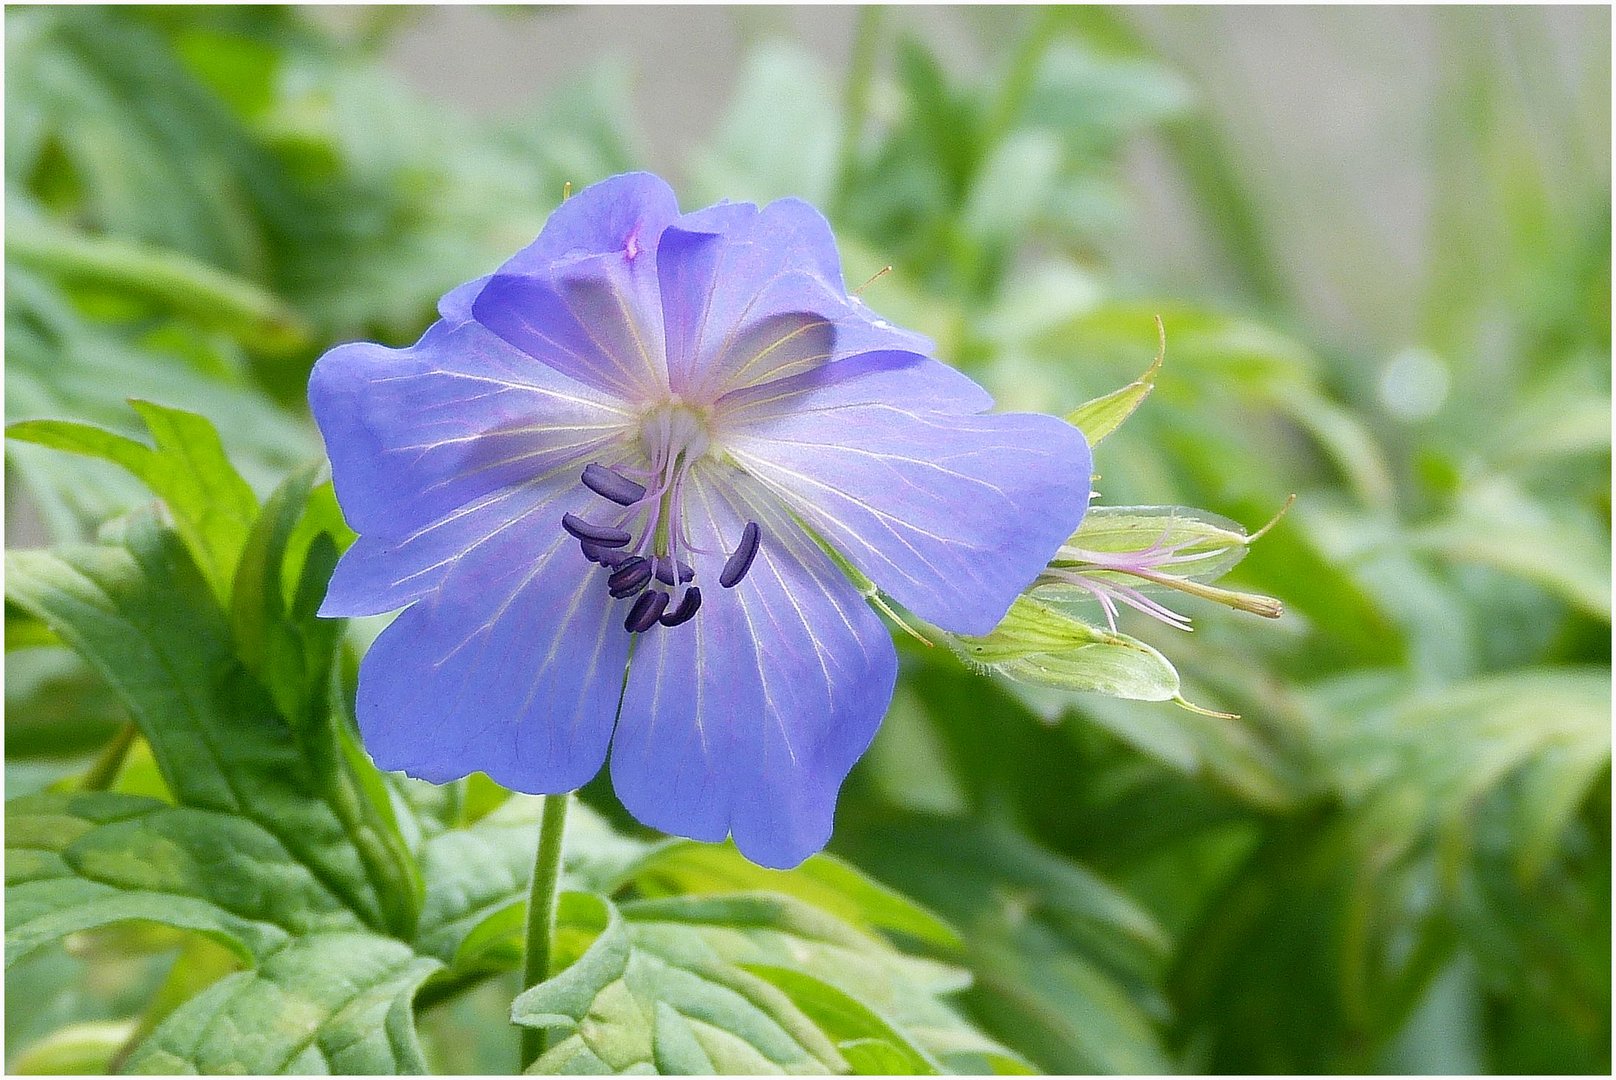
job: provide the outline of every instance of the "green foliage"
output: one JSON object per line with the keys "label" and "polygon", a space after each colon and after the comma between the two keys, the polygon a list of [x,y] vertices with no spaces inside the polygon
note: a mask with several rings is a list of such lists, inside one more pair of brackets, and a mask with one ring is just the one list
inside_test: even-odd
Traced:
{"label": "green foliage", "polygon": [[228,461],[215,429],[199,416],[145,402],[132,403],[155,439],[155,449],[91,425],[65,421],[41,420],[10,425],[6,437],[107,460],[126,469],[166,503],[174,515],[175,526],[218,598],[225,601],[253,519],[258,515],[258,502],[253,492]]}
{"label": "green foliage", "polygon": [[635,863],[624,875],[633,879],[637,893],[648,898],[721,892],[776,892],[788,895],[833,914],[868,933],[886,933],[947,950],[961,944],[955,931],[924,908],[868,879],[841,860],[822,854],[813,856],[790,873],[761,867],[740,857],[731,844],[715,845],[676,840],[658,846]]}
{"label": "green foliage", "polygon": [[618,906],[586,894],[566,894],[558,922],[558,938],[576,951],[561,975],[524,993],[512,1006],[516,1022],[551,1029],[558,1036],[532,1071],[543,1073],[818,1073],[866,1071],[934,1074],[949,1060],[957,1071],[977,1072],[985,1064],[1015,1065],[1015,1059],[936,1004],[935,993],[960,988],[959,975],[933,963],[908,959],[798,899],[762,893],[638,900]]}
{"label": "green foliage", "polygon": [[[1252,125],[1275,121],[1233,77],[1225,21],[1084,8],[949,13],[979,62],[962,62],[947,33],[897,10],[862,10],[846,84],[792,39],[759,34],[706,144],[680,149],[683,203],[799,194],[832,218],[853,285],[892,264],[861,296],[992,390],[1001,407],[1064,414],[1096,443],[1099,501],[1052,567],[1138,588],[1195,619],[1188,635],[1123,610],[1113,630],[1090,594],[1054,579],[1039,581],[989,636],[909,642],[892,712],[840,801],[832,853],[785,873],[750,866],[729,846],[646,838],[600,784],[568,816],[558,974],[535,988],[516,985],[539,805],[477,778],[436,788],[376,772],[349,716],[358,652],[376,629],[313,617],[336,556],[349,542],[302,402],[309,363],[343,339],[411,340],[447,289],[483,274],[532,237],[563,188],[645,164],[627,67],[593,57],[544,100],[476,121],[412,93],[386,67],[386,16],[324,21],[298,9],[33,8],[7,10],[6,359],[9,525],[37,520],[53,545],[7,552],[7,990],[11,1071],[500,1071],[515,1068],[519,1026],[548,1031],[543,1070],[974,1072],[1607,1072],[1610,1065],[1610,498],[1608,21],[1572,15],[1568,34],[1523,11],[1431,13],[1430,219],[1418,273],[1355,254],[1354,227],[1293,183],[1304,172],[1253,154]],[[1142,160],[1167,227],[1218,252],[1187,282],[1136,257]],[[1192,557],[1176,590],[1092,563],[1155,545]],[[1257,545],[1249,532],[1296,493],[1295,507]],[[1310,291],[1323,278],[1340,286],[1329,320]],[[1331,241],[1321,260],[1297,235],[1323,223]],[[1260,607],[1283,600],[1277,623],[1215,606]]]}
{"label": "green foliage", "polygon": [[369,1074],[419,1073],[427,1067],[415,1034],[410,1002],[414,990],[438,966],[401,942],[371,934],[334,932],[303,936],[265,958],[254,970],[227,975],[176,1010],[130,1055],[125,1067],[134,1073],[336,1073]]}
{"label": "green foliage", "polygon": [[113,792],[36,795],[11,802],[7,808],[7,962],[14,962],[33,949],[71,933],[136,918],[209,933],[241,951],[244,960],[257,960],[283,947],[292,936],[357,926],[353,913],[314,874],[270,832],[240,817]]}

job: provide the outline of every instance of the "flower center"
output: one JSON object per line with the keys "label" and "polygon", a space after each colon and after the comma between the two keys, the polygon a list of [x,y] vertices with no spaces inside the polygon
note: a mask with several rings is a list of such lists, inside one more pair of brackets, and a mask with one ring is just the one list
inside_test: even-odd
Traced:
{"label": "flower center", "polygon": [[704,412],[676,398],[649,410],[641,420],[641,443],[648,459],[655,465],[661,458],[683,456],[687,466],[706,454],[712,442]]}
{"label": "flower center", "polygon": [[[644,632],[657,625],[676,626],[693,619],[703,602],[694,569],[683,557],[691,553],[716,554],[694,546],[685,527],[681,496],[691,467],[708,453],[712,441],[704,412],[676,399],[649,410],[640,425],[641,443],[649,466],[642,469],[588,464],[580,481],[597,495],[622,509],[613,524],[599,524],[567,512],[561,526],[579,541],[584,557],[610,571],[604,583],[613,599],[633,600],[623,625],[631,632]],[[749,570],[762,538],[758,523],[748,521],[719,575],[719,584],[728,589],[738,584]]]}

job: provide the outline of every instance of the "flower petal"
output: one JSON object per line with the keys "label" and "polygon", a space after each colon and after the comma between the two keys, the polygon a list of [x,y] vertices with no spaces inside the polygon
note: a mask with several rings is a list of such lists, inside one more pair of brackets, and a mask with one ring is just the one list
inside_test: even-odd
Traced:
{"label": "flower petal", "polygon": [[309,403],[326,443],[338,496],[349,524],[368,538],[400,538],[493,491],[560,469],[589,456],[634,425],[634,416],[614,401],[519,352],[464,316],[463,307],[472,284],[444,297],[445,318],[434,324],[416,344],[399,350],[365,342],[339,346],[321,357],[310,376]]}
{"label": "flower petal", "polygon": [[687,518],[698,545],[715,549],[736,542],[747,520],[759,521],[764,537],[749,573],[731,590],[716,586],[722,555],[705,557],[698,569],[705,602],[692,622],[643,635],[631,664],[610,762],[614,789],[634,817],[663,831],[710,841],[732,834],[743,855],[765,866],[790,867],[822,848],[830,836],[837,792],[851,767],[868,746],[889,703],[896,676],[896,655],[889,633],[840,571],[767,494],[738,475],[722,481],[696,472],[686,493]]}
{"label": "flower petal", "polygon": [[482,496],[409,533],[390,539],[371,533],[361,534],[339,560],[318,613],[323,617],[348,617],[391,612],[437,589],[461,562],[472,558],[513,530],[524,535],[539,535],[547,542],[549,526],[559,527],[560,512],[548,509],[568,486],[576,486],[569,472],[539,482],[510,486]]}
{"label": "flower petal", "polygon": [[762,425],[777,416],[824,411],[852,404],[879,404],[898,395],[905,404],[932,412],[955,413],[980,413],[993,405],[992,397],[970,378],[945,364],[910,352],[867,352],[833,361],[808,371],[731,391],[720,398],[717,404],[724,426]]}
{"label": "flower petal", "polygon": [[678,393],[709,399],[726,390],[796,374],[833,359],[875,350],[931,351],[929,340],[885,323],[845,292],[834,238],[824,218],[806,202],[783,198],[760,210],[750,204],[724,204],[680,218],[664,232],[657,254],[663,319],[667,335],[670,386]]}
{"label": "flower petal", "polygon": [[664,182],[648,173],[615,176],[583,190],[556,210],[537,239],[500,268],[471,305],[475,318],[504,341],[584,384],[627,400],[642,400],[666,385],[662,317],[656,270],[658,241],[666,226],[678,216],[677,200]]}
{"label": "flower petal", "polygon": [[590,493],[575,484],[564,497],[553,498],[455,563],[438,591],[408,608],[378,637],[361,664],[356,710],[364,745],[381,768],[441,783],[480,769],[506,788],[529,793],[569,791],[588,781],[604,762],[619,699],[629,645],[619,609],[607,596],[599,568],[585,561],[577,544],[558,524],[561,514],[589,506]]}
{"label": "flower petal", "polygon": [[885,367],[860,376],[759,402],[739,411],[745,422],[723,439],[734,459],[790,506],[865,575],[918,616],[956,633],[988,634],[1080,521],[1088,505],[1091,458],[1087,442],[1075,428],[1053,417],[1028,414],[972,415],[937,406],[969,397],[930,360],[924,364]]}

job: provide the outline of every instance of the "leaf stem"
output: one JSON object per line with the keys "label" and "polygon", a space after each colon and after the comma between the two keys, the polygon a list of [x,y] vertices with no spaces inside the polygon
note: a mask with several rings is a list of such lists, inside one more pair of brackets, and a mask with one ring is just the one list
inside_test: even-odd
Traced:
{"label": "leaf stem", "polygon": [[[545,796],[528,907],[523,988],[534,986],[550,975],[557,903],[560,889],[564,826],[571,797],[570,792]],[[546,1031],[536,1028],[523,1028],[521,1040],[521,1063],[524,1071],[536,1061],[545,1049]]]}
{"label": "leaf stem", "polygon": [[106,791],[112,786],[120,772],[137,735],[137,729],[133,721],[126,721],[118,730],[112,739],[97,757],[85,774],[80,785],[83,791]]}
{"label": "leaf stem", "polygon": [[109,237],[96,236],[27,218],[9,229],[5,241],[5,258],[69,281],[141,295],[208,324],[220,326],[250,346],[278,354],[290,353],[306,344],[311,333],[301,316],[277,297],[254,284],[178,252]]}

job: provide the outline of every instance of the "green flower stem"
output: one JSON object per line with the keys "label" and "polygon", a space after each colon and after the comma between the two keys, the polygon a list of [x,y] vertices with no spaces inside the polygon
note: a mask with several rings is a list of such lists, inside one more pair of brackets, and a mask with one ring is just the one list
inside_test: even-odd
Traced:
{"label": "green flower stem", "polygon": [[[557,903],[560,888],[564,829],[571,793],[545,795],[527,916],[523,988],[536,985],[550,976]],[[545,1050],[546,1031],[536,1028],[523,1028],[521,1042],[521,1059],[524,1072]]]}

